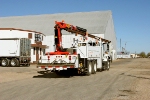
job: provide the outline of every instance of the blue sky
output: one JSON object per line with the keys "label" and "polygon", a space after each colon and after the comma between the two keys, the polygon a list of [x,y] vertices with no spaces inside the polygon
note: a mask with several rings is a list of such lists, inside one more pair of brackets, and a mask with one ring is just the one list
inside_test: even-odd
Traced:
{"label": "blue sky", "polygon": [[122,42],[122,47],[125,47],[125,42],[126,44],[126,50],[130,51],[132,53],[139,53],[143,51],[146,53],[150,52],[150,0],[0,0],[0,17],[15,16],[35,15],[44,14],[64,13],[75,12],[83,12],[94,11],[107,10],[111,10],[113,15],[113,18],[115,29],[117,40],[117,47],[119,51],[120,49],[120,38]]}

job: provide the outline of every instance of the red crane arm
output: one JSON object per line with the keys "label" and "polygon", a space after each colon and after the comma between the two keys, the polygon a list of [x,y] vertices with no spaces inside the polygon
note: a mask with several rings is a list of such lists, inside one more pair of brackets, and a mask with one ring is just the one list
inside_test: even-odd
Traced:
{"label": "red crane arm", "polygon": [[69,32],[76,33],[80,32],[81,33],[83,34],[81,35],[86,35],[86,29],[81,28],[77,26],[69,25],[71,24],[64,23],[64,21],[60,22],[55,21],[55,27],[54,25],[55,33],[55,39],[56,51],[58,52],[62,52],[63,51],[62,48],[63,48],[62,45],[62,35],[61,30],[65,30]]}
{"label": "red crane arm", "polygon": [[[49,53],[54,55],[57,54],[69,54],[69,52],[65,52],[63,51],[62,42],[62,35],[61,30],[65,30],[72,33],[79,34],[83,36],[87,35],[89,37],[97,39],[95,40],[100,40],[101,38],[101,40],[106,42],[110,42],[111,41],[98,37],[91,34],[88,34],[86,29],[76,26],[71,25],[64,22],[65,21],[59,22],[55,21],[55,27],[54,25],[55,33],[55,39],[56,51],[55,52],[51,52]],[[46,54],[48,54],[47,52]]]}

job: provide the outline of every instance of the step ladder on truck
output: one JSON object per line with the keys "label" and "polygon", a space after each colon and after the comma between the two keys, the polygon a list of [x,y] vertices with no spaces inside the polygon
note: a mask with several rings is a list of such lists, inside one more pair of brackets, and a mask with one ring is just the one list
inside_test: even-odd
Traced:
{"label": "step ladder on truck", "polygon": [[[38,62],[37,67],[38,68],[44,69],[49,72],[49,71],[58,72],[64,70],[68,70],[72,69],[78,72],[78,74],[88,75],[93,74],[94,74],[98,71],[107,70],[109,71],[111,58],[107,50],[105,53],[104,49],[104,45],[106,45],[108,51],[109,49],[109,44],[111,41],[93,35],[88,33],[86,29],[80,27],[65,23],[64,21],[60,22],[55,21],[54,32],[54,41],[55,51],[53,52],[47,52],[45,55],[41,56]],[[62,30],[64,30],[73,34],[75,34],[75,38],[73,38],[73,42],[71,47],[69,48],[63,48],[62,43]],[[80,39],[78,38],[80,35]]]}

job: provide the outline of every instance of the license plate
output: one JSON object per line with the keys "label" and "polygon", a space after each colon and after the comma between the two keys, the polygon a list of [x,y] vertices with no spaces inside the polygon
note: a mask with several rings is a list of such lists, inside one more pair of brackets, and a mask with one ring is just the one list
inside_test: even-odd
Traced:
{"label": "license plate", "polygon": [[72,59],[75,60],[76,58],[76,56],[73,56]]}

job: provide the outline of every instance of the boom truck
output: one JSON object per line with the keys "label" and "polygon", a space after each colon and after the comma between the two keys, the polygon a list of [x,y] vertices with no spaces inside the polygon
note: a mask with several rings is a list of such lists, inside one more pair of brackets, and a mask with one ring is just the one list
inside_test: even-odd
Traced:
{"label": "boom truck", "polygon": [[[46,52],[46,54],[40,57],[39,62],[38,60],[37,68],[44,69],[49,72],[49,71],[58,72],[64,70],[68,70],[72,69],[78,72],[78,74],[82,74],[87,75],[94,74],[98,71],[107,70],[109,71],[111,58],[108,52],[109,50],[109,44],[111,41],[93,35],[88,33],[86,29],[80,27],[65,23],[64,21],[60,22],[55,21],[54,32],[55,32],[54,37],[54,43],[55,51],[53,52]],[[71,47],[69,48],[63,48],[62,43],[62,30],[64,30],[73,34],[75,34],[75,38],[73,38],[73,42]],[[106,45],[108,51],[105,52],[104,49],[104,45]]]}

